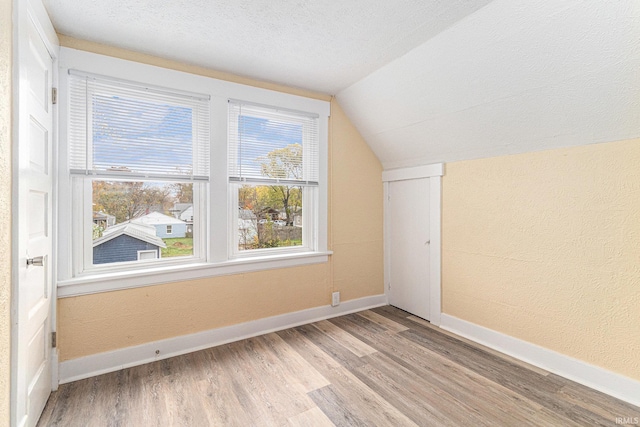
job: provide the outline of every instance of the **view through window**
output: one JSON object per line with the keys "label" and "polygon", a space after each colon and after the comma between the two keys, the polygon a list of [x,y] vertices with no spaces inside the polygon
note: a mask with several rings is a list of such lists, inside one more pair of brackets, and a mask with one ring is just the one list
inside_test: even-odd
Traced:
{"label": "view through window", "polygon": [[238,190],[239,210],[238,217],[239,239],[239,250],[270,248],[302,245],[302,187],[281,185],[261,186],[242,185]]}
{"label": "view through window", "polygon": [[92,247],[91,259],[85,261],[86,266],[159,260],[198,255],[194,243],[200,219],[195,208],[201,201],[202,189],[209,179],[209,98],[100,77],[72,73],[70,88],[70,167],[72,175],[85,191],[91,190],[91,211],[84,211],[84,221],[91,221],[91,235],[84,238],[91,239]]}
{"label": "view through window", "polygon": [[194,255],[193,245],[194,232],[193,213],[193,184],[181,183],[124,181],[92,180],[93,206],[92,230],[93,248],[93,264],[100,264],[188,256]]}
{"label": "view through window", "polygon": [[230,103],[229,173],[232,190],[237,193],[237,211],[238,237],[237,250],[241,252],[258,249],[282,248],[309,245],[310,241],[305,243],[304,228],[309,219],[303,215],[311,215],[302,208],[308,206],[307,197],[313,196],[317,189],[317,118],[295,112],[279,110],[275,108],[242,103]]}

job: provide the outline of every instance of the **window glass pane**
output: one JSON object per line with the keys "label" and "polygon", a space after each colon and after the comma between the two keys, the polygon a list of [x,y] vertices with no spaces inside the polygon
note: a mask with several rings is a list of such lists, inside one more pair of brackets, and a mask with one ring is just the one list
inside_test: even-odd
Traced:
{"label": "window glass pane", "polygon": [[298,246],[302,245],[302,188],[298,186],[266,185],[243,185],[238,188],[238,250],[242,251],[247,250],[269,248]]}
{"label": "window glass pane", "polygon": [[193,168],[192,117],[192,108],[164,103],[156,103],[114,95],[108,96],[97,94],[93,97],[93,168],[97,170],[184,174],[191,175]]}
{"label": "window glass pane", "polygon": [[99,264],[168,258],[194,255],[193,244],[194,211],[193,206],[193,183],[146,182],[93,180],[92,184],[93,196],[92,234],[93,246],[93,264]]}
{"label": "window glass pane", "polygon": [[286,112],[273,108],[240,103],[230,103],[229,140],[229,176],[232,181],[257,182],[254,180],[276,180],[299,181],[301,185],[317,185],[318,177],[318,118],[291,112]]}
{"label": "window glass pane", "polygon": [[204,95],[177,93],[169,89],[155,88],[133,82],[113,81],[106,77],[90,76],[70,71],[69,146],[69,163],[72,173],[83,173],[86,169],[98,174],[124,172],[158,176],[158,180],[167,175],[191,175],[203,180],[209,175],[209,148],[210,144],[209,113],[209,97]]}

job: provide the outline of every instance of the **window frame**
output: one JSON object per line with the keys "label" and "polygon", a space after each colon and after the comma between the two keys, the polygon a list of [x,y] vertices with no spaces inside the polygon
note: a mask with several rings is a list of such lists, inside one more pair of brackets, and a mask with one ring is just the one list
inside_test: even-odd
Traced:
{"label": "window frame", "polygon": [[[328,183],[328,120],[330,113],[330,102],[230,82],[63,47],[60,53],[60,74],[59,105],[60,119],[58,152],[67,153],[68,90],[68,69],[75,69],[114,78],[210,96],[211,149],[210,156],[210,184],[201,184],[199,189],[194,188],[194,200],[196,191],[205,193],[198,207],[194,202],[194,218],[203,218],[202,243],[202,257],[177,261],[165,259],[161,262],[149,262],[143,267],[131,269],[106,267],[95,268],[90,272],[80,272],[77,268],[82,255],[71,247],[83,247],[81,236],[73,232],[73,217],[83,217],[81,203],[73,203],[72,193],[82,191],[84,199],[90,195],[75,187],[69,174],[69,166],[66,156],[58,156],[56,212],[71,212],[71,216],[59,214],[56,230],[58,253],[57,274],[58,296],[64,297],[209,277],[327,262],[332,251],[327,250]],[[228,103],[231,99],[319,114],[319,186],[311,201],[316,214],[311,227],[303,227],[303,232],[310,232],[313,245],[304,249],[273,251],[252,250],[250,256],[234,256],[229,246],[238,232],[229,209],[233,193],[227,175]]]}

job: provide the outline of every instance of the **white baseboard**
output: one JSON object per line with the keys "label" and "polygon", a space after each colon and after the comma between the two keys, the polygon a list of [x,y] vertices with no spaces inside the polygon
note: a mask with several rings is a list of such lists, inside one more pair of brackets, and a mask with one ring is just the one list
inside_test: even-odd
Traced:
{"label": "white baseboard", "polygon": [[51,386],[52,391],[57,391],[59,383],[59,354],[57,348],[52,348],[51,353]]}
{"label": "white baseboard", "polygon": [[441,317],[441,328],[518,359],[558,375],[640,407],[640,381],[635,380],[542,347],[443,313]]}
{"label": "white baseboard", "polygon": [[388,303],[386,295],[382,294],[343,302],[335,307],[328,305],[285,314],[201,332],[148,343],[65,361],[59,364],[59,382],[62,384],[111,372],[216,346],[309,323],[385,305]]}

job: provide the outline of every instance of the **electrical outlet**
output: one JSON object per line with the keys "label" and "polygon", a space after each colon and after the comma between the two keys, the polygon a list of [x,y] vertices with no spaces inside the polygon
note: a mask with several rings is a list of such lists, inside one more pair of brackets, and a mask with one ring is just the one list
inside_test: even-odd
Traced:
{"label": "electrical outlet", "polygon": [[340,292],[338,291],[332,293],[332,304],[330,305],[334,306],[334,307],[339,305],[340,303]]}

